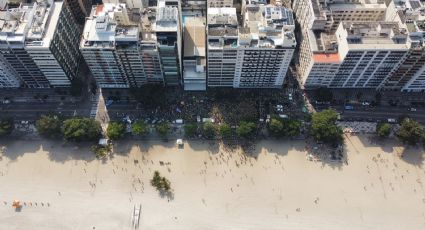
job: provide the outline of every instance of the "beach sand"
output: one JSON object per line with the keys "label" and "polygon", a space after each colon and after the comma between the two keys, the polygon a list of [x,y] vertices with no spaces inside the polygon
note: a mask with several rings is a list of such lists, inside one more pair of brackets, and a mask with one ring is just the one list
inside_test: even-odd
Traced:
{"label": "beach sand", "polygon": [[[420,230],[425,229],[425,174],[422,148],[402,148],[394,139],[377,144],[371,143],[368,136],[346,136],[347,163],[307,161],[304,141],[259,141],[250,155],[243,155],[240,150],[226,153],[217,143],[197,141],[185,142],[184,149],[177,149],[174,142],[147,142],[127,141],[116,144],[112,158],[103,161],[94,158],[88,147],[76,147],[70,144],[64,145],[60,142],[38,141],[12,141],[1,144],[6,147],[0,161],[0,229],[131,229],[131,217],[134,205],[143,205],[139,229],[150,230],[173,229],[177,230],[200,229],[242,230],[249,229],[257,230],[290,229],[305,230],[362,229],[398,229]],[[155,169],[170,180],[173,190],[173,195],[161,195],[149,183]],[[11,206],[14,198],[26,203],[18,213]]]}

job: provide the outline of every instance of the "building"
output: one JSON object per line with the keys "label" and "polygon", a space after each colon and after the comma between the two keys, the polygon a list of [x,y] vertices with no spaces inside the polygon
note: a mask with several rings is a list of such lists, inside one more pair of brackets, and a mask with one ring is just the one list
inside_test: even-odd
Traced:
{"label": "building", "polygon": [[156,12],[155,31],[158,45],[159,55],[161,61],[161,65],[163,69],[163,73],[165,85],[172,86],[180,85],[182,80],[181,78],[182,74],[182,38],[180,16],[180,12],[181,12],[179,0],[159,0]]}
{"label": "building", "polygon": [[186,90],[206,90],[206,47],[205,20],[202,18],[190,18],[185,21],[184,30],[183,74],[184,88]]}
{"label": "building", "polygon": [[6,11],[0,12],[0,62],[2,62],[2,72],[7,74],[23,83],[24,87],[35,88],[62,87],[70,87],[71,81],[77,75],[80,55],[76,41],[78,41],[80,34],[78,27],[68,7],[62,2],[40,1],[32,4],[22,4],[17,8],[12,8]]}
{"label": "building", "polygon": [[295,26],[293,16],[291,11],[281,6],[267,5],[251,3],[245,6],[245,10],[243,24],[239,26],[237,20],[235,8],[212,8],[208,9],[207,41],[208,53],[208,87],[259,88],[278,88],[282,86],[290,63],[293,55],[296,44],[294,33]]}
{"label": "building", "polygon": [[408,92],[421,92],[425,91],[425,16],[423,12],[425,12],[425,8],[420,1],[405,1],[403,5],[397,4],[402,7],[400,12],[406,23],[407,28],[412,45],[407,57],[403,60],[400,66],[387,80],[383,89],[388,90],[394,90]]}
{"label": "building", "polygon": [[[320,40],[330,41],[334,35],[341,22],[351,22],[355,23],[384,21],[401,23],[401,20],[397,13],[393,1],[371,0],[358,0],[352,1],[344,0],[330,1],[294,0],[293,5],[294,12],[301,29],[301,36],[298,41],[300,44],[299,49],[299,53],[296,58],[297,71],[299,76],[299,81],[302,88],[306,88],[325,87],[329,85],[332,77],[336,72],[340,62],[339,57],[335,54],[334,49],[332,44],[325,44]],[[324,77],[317,77],[322,75]]]}
{"label": "building", "polygon": [[207,21],[207,71],[208,75],[207,82],[208,87],[233,87],[236,67],[238,49],[238,22],[235,8],[208,8]]}
{"label": "building", "polygon": [[64,0],[65,2],[68,6],[71,11],[71,13],[78,24],[83,25],[85,21],[85,18],[89,16],[92,5],[92,0]]}
{"label": "building", "polygon": [[147,82],[140,54],[139,33],[139,29],[138,25],[130,22],[125,4],[106,4],[93,7],[90,17],[86,21],[80,46],[81,51],[88,66],[98,85],[103,88],[122,88],[137,87]]}
{"label": "building", "polygon": [[337,48],[341,63],[338,69],[334,75],[329,85],[332,88],[364,88],[377,89],[381,88],[390,74],[395,71],[408,54],[410,47],[410,40],[405,28],[400,28],[398,23],[394,22],[377,22],[375,23],[341,23],[335,35],[336,43],[330,42]]}
{"label": "building", "polygon": [[207,0],[207,8],[229,8],[233,7],[233,0]]}

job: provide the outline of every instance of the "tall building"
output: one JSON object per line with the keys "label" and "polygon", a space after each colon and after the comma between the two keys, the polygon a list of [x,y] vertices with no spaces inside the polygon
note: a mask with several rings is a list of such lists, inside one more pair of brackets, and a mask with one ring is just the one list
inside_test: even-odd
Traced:
{"label": "tall building", "polygon": [[179,0],[159,0],[156,12],[156,16],[155,29],[161,63],[163,69],[164,81],[166,85],[172,86],[181,84],[182,68],[182,38],[180,16],[180,12],[181,12]]}
{"label": "tall building", "polygon": [[399,11],[405,20],[410,39],[412,44],[411,49],[406,57],[402,62],[398,69],[390,75],[385,84],[384,89],[389,90],[401,90],[405,92],[421,92],[425,91],[425,15],[422,13],[425,7],[420,1],[406,1],[402,9]]}
{"label": "tall building", "polygon": [[206,49],[205,20],[199,17],[195,17],[186,19],[184,30],[184,42],[183,65],[183,72],[184,90],[206,90]]}
{"label": "tall building", "polygon": [[366,88],[377,89],[381,88],[389,75],[398,68],[402,60],[406,58],[410,48],[410,39],[404,28],[400,28],[398,23],[385,22],[375,23],[341,23],[335,34],[336,42],[330,41],[329,44],[338,50],[334,53],[340,58],[340,65],[338,70],[334,73],[329,85],[332,88]]}
{"label": "tall building", "polygon": [[235,8],[210,8],[208,11],[208,40],[207,44],[208,48],[208,87],[259,88],[278,88],[282,86],[290,63],[293,55],[296,44],[294,33],[295,26],[292,11],[280,6],[251,3],[246,6],[243,23],[240,27],[238,24]]}
{"label": "tall building", "polygon": [[18,8],[14,8],[1,12],[0,17],[0,61],[3,62],[2,68],[4,72],[9,74],[23,83],[25,87],[33,88],[64,87],[70,86],[72,79],[77,75],[80,55],[76,41],[78,41],[80,33],[77,25],[68,7],[62,2],[40,1],[32,4],[21,4]]}
{"label": "tall building", "polygon": [[[294,0],[293,5],[294,12],[301,29],[301,36],[298,41],[300,45],[299,53],[296,58],[297,65],[297,69],[300,79],[301,87],[311,88],[329,85],[333,74],[338,70],[340,61],[334,51],[333,44],[323,44],[322,40],[326,41],[331,40],[335,33],[341,22],[352,22],[354,23],[388,21],[386,22],[402,22],[396,11],[393,1],[373,0],[357,0],[353,1],[349,0],[324,1],[306,0]],[[324,77],[316,77],[316,76],[324,75]]]}
{"label": "tall building", "polygon": [[99,86],[103,88],[119,88],[138,87],[146,82],[142,61],[140,56],[139,43],[139,28],[129,20],[125,4],[106,4],[93,7],[90,17],[86,21],[80,46],[80,49],[87,64]]}
{"label": "tall building", "polygon": [[64,0],[67,5],[68,5],[75,20],[81,25],[83,25],[85,21],[85,18],[89,16],[92,5],[92,0]]}

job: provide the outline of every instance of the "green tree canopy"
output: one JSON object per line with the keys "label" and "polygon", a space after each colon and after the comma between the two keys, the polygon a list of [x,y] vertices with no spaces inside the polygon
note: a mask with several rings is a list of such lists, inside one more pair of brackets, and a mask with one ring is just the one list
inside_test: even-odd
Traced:
{"label": "green tree canopy", "polygon": [[390,135],[391,131],[391,125],[388,123],[378,123],[376,129],[377,135],[380,137],[388,137]]}
{"label": "green tree canopy", "polygon": [[203,125],[202,129],[203,131],[203,135],[207,138],[213,138],[215,136],[216,128],[215,124],[211,122],[205,122]]}
{"label": "green tree canopy", "polygon": [[228,123],[224,123],[222,124],[221,124],[219,128],[219,132],[222,138],[227,138],[231,137],[232,133],[230,125],[226,124]]}
{"label": "green tree canopy", "polygon": [[149,129],[147,125],[144,121],[140,120],[132,124],[132,130],[133,134],[137,135],[142,136],[146,135],[149,131]]}
{"label": "green tree canopy", "polygon": [[343,139],[343,133],[342,129],[338,127],[335,123],[338,117],[338,113],[331,109],[327,109],[312,115],[311,125],[310,130],[311,135],[318,141],[324,142],[328,144],[335,144],[340,143]]}
{"label": "green tree canopy", "polygon": [[125,133],[126,129],[125,125],[121,122],[110,122],[107,129],[107,136],[112,140],[116,140],[122,138]]}
{"label": "green tree canopy", "polygon": [[73,119],[68,119],[63,122],[62,131],[65,139],[71,141],[91,141],[95,140],[101,136],[102,129],[101,128],[100,123],[94,120],[95,119],[85,118],[71,118]]}
{"label": "green tree canopy", "polygon": [[156,124],[155,128],[159,135],[164,138],[167,137],[168,134],[170,130],[170,124],[167,122],[163,122]]}
{"label": "green tree canopy", "polygon": [[242,121],[239,125],[236,130],[237,135],[244,138],[248,138],[254,134],[256,127],[255,123],[251,122]]}
{"label": "green tree canopy", "polygon": [[401,123],[401,126],[397,133],[397,136],[399,140],[410,145],[416,145],[421,139],[423,135],[424,131],[421,127],[421,126],[418,122],[414,120],[409,118],[405,118]]}
{"label": "green tree canopy", "polygon": [[61,135],[62,120],[57,116],[55,115],[42,115],[36,122],[36,128],[38,132],[41,136],[50,137],[56,137],[60,135]]}
{"label": "green tree canopy", "polygon": [[276,117],[272,117],[269,122],[267,127],[269,131],[272,136],[282,136],[283,132],[283,128],[284,128],[282,119],[280,119]]}
{"label": "green tree canopy", "polygon": [[278,137],[285,136],[290,136],[290,137],[299,135],[300,131],[301,123],[299,120],[293,119],[282,119],[278,117],[272,117],[269,122],[267,127],[271,135]]}
{"label": "green tree canopy", "polygon": [[2,118],[4,119],[0,119],[0,137],[5,136],[11,134],[14,129],[14,120],[11,118]]}
{"label": "green tree canopy", "polygon": [[196,135],[197,129],[197,124],[195,123],[186,123],[184,126],[184,131],[186,136],[188,137],[192,137]]}

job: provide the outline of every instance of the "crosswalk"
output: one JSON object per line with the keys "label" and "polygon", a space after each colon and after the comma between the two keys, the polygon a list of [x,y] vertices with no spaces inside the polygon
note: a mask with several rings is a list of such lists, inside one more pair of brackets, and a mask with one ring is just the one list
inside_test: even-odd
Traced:
{"label": "crosswalk", "polygon": [[92,96],[91,105],[90,118],[96,118],[97,112],[98,112],[99,96],[100,94],[99,89],[97,89],[96,94]]}

